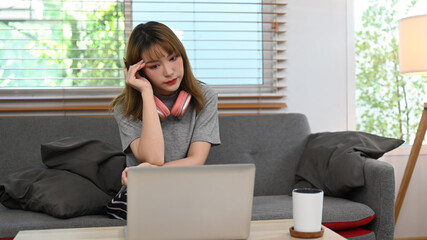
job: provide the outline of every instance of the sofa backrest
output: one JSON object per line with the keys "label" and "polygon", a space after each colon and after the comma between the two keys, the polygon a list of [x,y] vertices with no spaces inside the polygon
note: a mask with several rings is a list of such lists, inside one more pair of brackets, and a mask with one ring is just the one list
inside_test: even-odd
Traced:
{"label": "sofa backrest", "polygon": [[41,160],[41,143],[47,143],[61,139],[65,137],[78,137],[86,139],[99,139],[116,146],[120,151],[120,138],[117,125],[114,118],[110,117],[91,118],[79,117],[32,117],[10,118],[0,118],[0,177],[16,171],[20,169],[36,167],[44,167]]}
{"label": "sofa backrest", "polygon": [[[277,115],[243,116],[223,116],[219,118],[221,145],[212,148],[206,164],[251,163],[256,164],[255,195],[277,195],[290,193],[294,182],[297,163],[301,155],[310,131],[306,117],[301,114],[281,114]],[[20,118],[0,118],[0,177],[24,168],[43,167],[40,149],[42,143],[48,143],[66,137],[77,137],[89,139],[98,139],[114,145],[121,150],[120,138],[118,128],[114,118],[110,117],[91,118],[79,117],[24,117]]]}
{"label": "sofa backrest", "polygon": [[254,192],[255,195],[276,195],[289,194],[292,190],[295,179],[295,173],[297,165],[304,148],[310,132],[309,124],[305,116],[301,114],[279,114],[277,115],[243,116],[224,116],[219,118],[221,145],[212,148],[206,164],[242,163],[254,163],[256,167],[255,187]]}

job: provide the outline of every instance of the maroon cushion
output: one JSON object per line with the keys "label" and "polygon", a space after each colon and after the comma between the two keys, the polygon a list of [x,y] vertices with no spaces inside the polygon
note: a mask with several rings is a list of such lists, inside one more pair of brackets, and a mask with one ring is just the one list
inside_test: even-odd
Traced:
{"label": "maroon cushion", "polygon": [[367,224],[372,221],[375,217],[375,215],[373,215],[356,221],[346,222],[325,222],[321,224],[332,230],[341,230],[352,229],[360,227]]}
{"label": "maroon cushion", "polygon": [[338,234],[345,238],[349,238],[361,236],[369,234],[373,233],[372,232],[372,231],[361,228],[354,228],[354,229],[339,231],[337,231]]}

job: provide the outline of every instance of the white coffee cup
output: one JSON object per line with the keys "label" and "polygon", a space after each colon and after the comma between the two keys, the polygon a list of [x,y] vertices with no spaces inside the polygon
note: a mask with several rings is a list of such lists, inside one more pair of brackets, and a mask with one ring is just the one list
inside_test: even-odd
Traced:
{"label": "white coffee cup", "polygon": [[318,189],[310,188],[298,188],[293,190],[292,197],[293,206],[293,210],[294,230],[298,232],[317,232],[321,231],[321,227],[323,206],[323,198],[324,194],[322,190]]}

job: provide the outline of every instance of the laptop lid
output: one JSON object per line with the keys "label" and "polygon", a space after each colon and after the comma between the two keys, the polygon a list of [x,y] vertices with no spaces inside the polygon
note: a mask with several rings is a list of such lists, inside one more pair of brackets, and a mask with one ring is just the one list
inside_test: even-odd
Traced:
{"label": "laptop lid", "polygon": [[249,238],[255,173],[255,166],[251,164],[229,164],[227,165],[214,165],[171,167],[130,168],[128,172],[128,189],[127,234],[129,240],[144,239],[166,239],[170,240],[181,239],[189,240],[194,239],[245,239]]}

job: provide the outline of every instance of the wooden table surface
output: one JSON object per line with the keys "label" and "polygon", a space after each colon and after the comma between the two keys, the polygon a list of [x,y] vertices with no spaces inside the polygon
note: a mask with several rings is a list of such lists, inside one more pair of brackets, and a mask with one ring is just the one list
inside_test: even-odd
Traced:
{"label": "wooden table surface", "polygon": [[[107,227],[85,228],[56,229],[42,230],[32,230],[20,231],[14,240],[59,240],[57,239],[66,240],[76,239],[87,240],[94,240],[98,239],[109,240],[124,240],[124,230],[122,225],[118,227]],[[293,224],[293,219],[284,219],[282,220],[271,220],[251,221],[251,231],[249,240],[283,240],[298,239],[290,236],[289,229]],[[324,226],[325,231],[323,237],[317,239],[340,240],[346,239],[336,233],[325,227]],[[311,238],[312,240],[316,239]]]}

